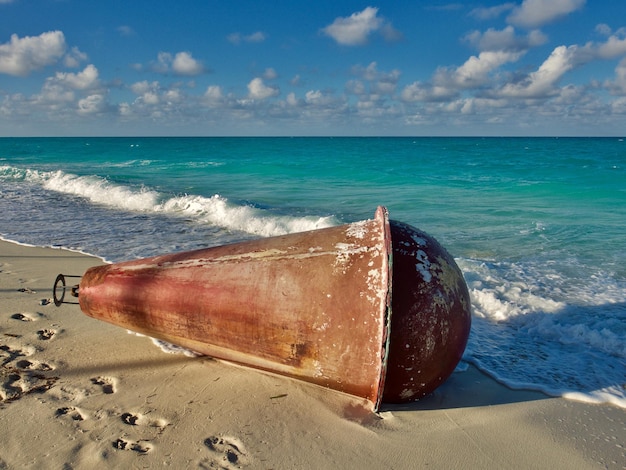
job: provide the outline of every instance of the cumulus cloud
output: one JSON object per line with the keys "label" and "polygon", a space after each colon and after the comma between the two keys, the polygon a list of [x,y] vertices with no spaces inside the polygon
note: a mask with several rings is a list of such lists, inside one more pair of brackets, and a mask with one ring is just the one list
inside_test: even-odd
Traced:
{"label": "cumulus cloud", "polygon": [[299,105],[299,101],[296,96],[294,92],[291,92],[287,95],[286,102],[289,106],[295,107]]}
{"label": "cumulus cloud", "polygon": [[[89,109],[93,110],[95,106],[96,95],[101,96],[101,101],[97,108],[103,110],[106,104],[104,96],[105,92],[101,90],[98,75],[98,70],[92,65],[88,65],[83,71],[76,73],[57,72],[53,77],[48,77],[44,83],[40,92],[32,97],[30,102],[40,110],[44,110],[52,116],[66,116],[77,111],[80,114],[88,114]],[[83,93],[89,93],[89,95],[80,99],[77,104],[76,99]],[[74,108],[78,104],[78,109]]]}
{"label": "cumulus cloud", "polygon": [[452,86],[463,89],[480,87],[488,83],[489,74],[504,64],[518,61],[524,52],[500,51],[485,51],[476,56],[472,56],[463,64],[451,72],[444,69],[439,69],[434,79],[443,86]]}
{"label": "cumulus cloud", "polygon": [[213,85],[209,85],[204,93],[204,97],[213,100],[217,101],[222,99],[223,98],[223,94],[222,90],[220,86]]}
{"label": "cumulus cloud", "polygon": [[261,31],[258,31],[248,35],[244,35],[238,32],[231,33],[227,36],[227,40],[233,44],[238,45],[243,42],[248,43],[259,43],[265,41],[267,37],[267,34]]}
{"label": "cumulus cloud", "polygon": [[202,103],[206,106],[213,108],[219,107],[224,101],[224,95],[223,91],[221,87],[217,85],[209,85],[205,91],[202,97]]}
{"label": "cumulus cloud", "polygon": [[378,8],[374,7],[366,7],[363,11],[354,13],[348,17],[339,17],[335,19],[333,23],[323,28],[322,33],[334,39],[338,44],[350,46],[354,46],[366,44],[370,35],[375,32],[379,32],[386,40],[394,40],[399,38],[400,34],[389,22],[378,16]]}
{"label": "cumulus cloud", "polygon": [[484,32],[474,31],[465,36],[465,40],[481,51],[522,51],[527,49],[545,44],[547,41],[547,36],[538,30],[530,31],[526,36],[518,36],[513,26],[507,26],[502,30],[498,30],[491,28]]}
{"label": "cumulus cloud", "polygon": [[586,0],[524,0],[520,6],[515,8],[507,18],[508,22],[514,25],[526,28],[536,28],[567,15],[583,7]]}
{"label": "cumulus cloud", "polygon": [[65,53],[66,45],[64,34],[60,31],[50,31],[37,36],[27,36],[20,38],[15,34],[11,35],[10,43],[0,44],[0,73],[3,73],[16,76],[27,76],[32,72],[53,64],[59,61]]}
{"label": "cumulus cloud", "polygon": [[437,85],[416,81],[404,88],[401,93],[401,99],[406,102],[445,102],[458,96],[458,91],[449,87]]}
{"label": "cumulus cloud", "polygon": [[78,107],[77,112],[81,115],[86,115],[97,114],[103,112],[106,108],[106,102],[105,97],[101,94],[92,94],[78,101]]}
{"label": "cumulus cloud", "polygon": [[174,55],[168,52],[159,52],[157,58],[157,62],[152,65],[152,70],[158,73],[165,74],[172,73],[176,75],[187,76],[195,76],[204,73],[206,70],[201,62],[193,58],[190,52],[182,51],[184,52],[179,52]]}
{"label": "cumulus cloud", "polygon": [[269,86],[264,83],[262,79],[257,77],[250,81],[247,86],[249,91],[249,98],[255,100],[263,100],[275,96],[279,95],[279,89],[273,86]]}
{"label": "cumulus cloud", "polygon": [[44,84],[40,93],[34,96],[32,101],[37,105],[52,106],[58,109],[59,104],[64,103],[70,103],[74,101],[75,97],[75,92],[54,80],[48,79]]}
{"label": "cumulus cloud", "polygon": [[537,71],[530,73],[525,79],[520,82],[507,84],[498,91],[496,95],[514,98],[543,98],[555,92],[554,87],[563,76],[567,72],[574,68],[576,64],[576,53],[577,49],[574,45],[569,47],[563,46],[556,47],[548,58],[544,61]]}
{"label": "cumulus cloud", "polygon": [[[620,38],[614,35],[613,35],[608,38],[606,42],[597,46],[596,48],[598,57],[602,59],[612,59],[626,54],[626,38]],[[590,47],[594,50],[593,46]]]}
{"label": "cumulus cloud", "polygon": [[88,56],[84,53],[80,51],[77,47],[72,47],[70,51],[66,54],[63,60],[65,66],[71,68],[77,68],[83,61],[87,60]]}
{"label": "cumulus cloud", "polygon": [[65,85],[70,88],[78,90],[84,90],[93,88],[99,84],[98,76],[99,74],[97,69],[94,65],[90,64],[82,72],[76,73],[69,73],[57,72],[54,79],[59,83]]}
{"label": "cumulus cloud", "polygon": [[146,80],[134,83],[130,87],[131,91],[138,96],[138,100],[142,103],[149,105],[154,105],[158,104],[160,100],[159,95],[160,87],[159,82],[155,81],[149,82]]}
{"label": "cumulus cloud", "polygon": [[174,72],[180,75],[197,75],[203,73],[203,67],[201,63],[193,58],[191,54],[187,52],[180,52],[176,54],[172,63],[172,68]]}
{"label": "cumulus cloud", "polygon": [[[395,90],[401,74],[400,70],[394,69],[389,72],[383,72],[378,70],[377,66],[377,62],[371,62],[366,68],[359,65],[352,67],[352,74],[364,79],[370,83],[370,92],[378,94],[392,94]],[[359,95],[365,93],[365,86],[359,81],[352,81],[347,84],[347,88],[351,93]]]}
{"label": "cumulus cloud", "polygon": [[614,81],[609,81],[606,83],[607,87],[613,93],[619,95],[626,95],[626,57],[620,61],[615,70],[616,75]]}

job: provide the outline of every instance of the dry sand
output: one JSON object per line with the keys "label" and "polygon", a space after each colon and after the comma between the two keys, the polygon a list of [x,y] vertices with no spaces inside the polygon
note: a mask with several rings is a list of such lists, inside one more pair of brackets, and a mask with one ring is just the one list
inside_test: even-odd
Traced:
{"label": "dry sand", "polygon": [[143,468],[171,467],[180,468],[329,469],[549,468],[553,469],[626,468],[626,409],[581,403],[532,392],[512,391],[472,368],[454,375],[431,396],[415,404],[384,406],[380,414],[369,413],[361,400],[315,386],[202,357],[194,358],[179,354],[165,354],[147,338],[128,334],[126,330],[86,317],[75,304],[56,307],[50,302],[52,285],[57,273],[80,274],[100,260],[68,251],[27,247],[0,241],[0,468]]}

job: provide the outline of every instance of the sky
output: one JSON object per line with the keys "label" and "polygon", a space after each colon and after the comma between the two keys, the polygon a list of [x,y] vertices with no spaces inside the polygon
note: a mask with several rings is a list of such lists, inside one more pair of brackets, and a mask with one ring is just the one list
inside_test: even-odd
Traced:
{"label": "sky", "polygon": [[376,1],[196,0],[175,1],[149,0],[0,0],[0,136],[275,136],[319,135],[330,136],[623,136],[626,132],[626,2],[622,0],[593,1],[573,0],[467,1],[410,0]]}

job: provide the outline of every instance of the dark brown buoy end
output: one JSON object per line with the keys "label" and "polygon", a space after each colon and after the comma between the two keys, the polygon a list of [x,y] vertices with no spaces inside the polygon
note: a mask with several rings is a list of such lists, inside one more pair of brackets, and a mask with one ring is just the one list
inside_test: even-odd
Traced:
{"label": "dark brown buoy end", "polygon": [[431,236],[409,225],[390,220],[393,256],[392,277],[392,307],[389,352],[382,402],[397,403],[415,401],[430,393],[449,377],[460,360],[467,344],[471,322],[471,310],[469,293],[461,271],[450,254]]}

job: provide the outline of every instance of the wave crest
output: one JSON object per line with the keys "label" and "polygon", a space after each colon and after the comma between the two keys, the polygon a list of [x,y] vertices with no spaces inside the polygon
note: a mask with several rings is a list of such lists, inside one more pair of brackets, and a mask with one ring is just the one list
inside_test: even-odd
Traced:
{"label": "wave crest", "polygon": [[197,195],[172,196],[144,187],[135,188],[126,185],[114,183],[103,177],[94,175],[81,176],[61,171],[46,171],[0,166],[0,178],[26,181],[39,185],[48,190],[81,197],[94,204],[126,211],[154,213],[190,218],[199,224],[209,224],[229,230],[235,230],[265,237],[329,227],[338,224],[337,220],[332,216],[324,217],[311,216],[297,217],[273,214],[269,211],[248,205],[237,204],[218,194],[208,197]]}

